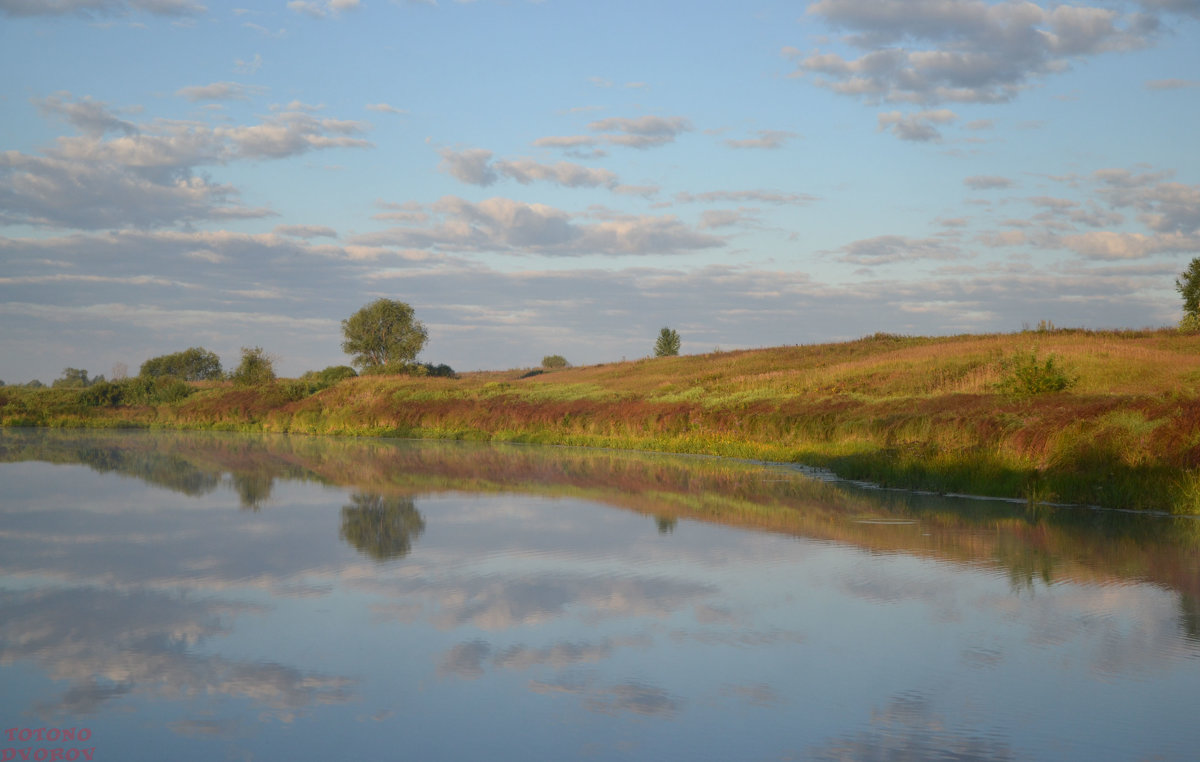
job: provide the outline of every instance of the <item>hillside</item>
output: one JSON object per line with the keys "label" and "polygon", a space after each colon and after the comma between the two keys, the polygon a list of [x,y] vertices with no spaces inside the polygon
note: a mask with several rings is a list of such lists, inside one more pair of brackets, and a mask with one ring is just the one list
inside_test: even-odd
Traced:
{"label": "hillside", "polygon": [[[373,376],[350,379],[313,393],[300,382],[282,381],[263,387],[237,388],[226,383],[201,385],[180,401],[144,405],[83,405],[78,391],[0,389],[0,420],[5,425],[109,426],[133,425],[351,435],[459,438],[662,450],[803,463],[826,467],[843,477],[907,488],[1200,514],[1200,337],[1169,330],[1105,332],[1054,330],[997,335],[927,338],[878,335],[853,342],[726,352],[562,369],[529,376],[526,370],[468,373],[456,379]],[[1062,391],[1037,391],[1039,387],[1067,385]]]}

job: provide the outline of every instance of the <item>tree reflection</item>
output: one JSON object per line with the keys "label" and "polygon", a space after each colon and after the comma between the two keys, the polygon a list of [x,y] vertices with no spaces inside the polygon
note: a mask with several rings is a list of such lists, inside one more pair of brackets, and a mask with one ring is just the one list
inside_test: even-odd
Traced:
{"label": "tree reflection", "polygon": [[677,518],[672,516],[656,515],[655,520],[659,534],[671,534],[675,529],[677,522]]}
{"label": "tree reflection", "polygon": [[375,493],[356,493],[351,496],[352,503],[343,507],[340,537],[350,543],[360,552],[377,561],[384,561],[405,556],[410,551],[412,542],[421,535],[425,527],[423,518],[410,497],[386,496]]}
{"label": "tree reflection", "polygon": [[273,487],[274,479],[271,474],[260,471],[245,471],[232,473],[232,484],[239,498],[241,508],[254,511],[258,511],[269,498]]}

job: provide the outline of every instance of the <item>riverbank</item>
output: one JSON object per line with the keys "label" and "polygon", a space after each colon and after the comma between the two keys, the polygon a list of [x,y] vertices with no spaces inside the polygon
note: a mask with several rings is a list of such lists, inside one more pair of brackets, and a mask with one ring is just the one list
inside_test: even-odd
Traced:
{"label": "riverbank", "polygon": [[1104,332],[1053,330],[1000,335],[929,338],[879,335],[852,342],[649,359],[535,373],[524,370],[470,373],[454,378],[373,376],[349,379],[315,392],[300,382],[284,380],[258,387],[236,387],[226,383],[198,384],[184,398],[153,404],[107,404],[70,389],[35,390],[0,388],[0,423],[9,426],[131,426],[533,442],[696,453],[801,463],[829,468],[840,476],[904,488],[1200,514],[1200,337],[1169,330]]}

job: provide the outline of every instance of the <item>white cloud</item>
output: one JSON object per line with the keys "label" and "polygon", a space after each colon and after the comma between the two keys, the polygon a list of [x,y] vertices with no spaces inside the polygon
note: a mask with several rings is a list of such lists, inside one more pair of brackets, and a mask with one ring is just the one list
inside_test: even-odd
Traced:
{"label": "white cloud", "polygon": [[307,225],[278,225],[273,230],[274,233],[281,235],[305,239],[310,239],[320,237],[338,238],[337,233],[334,229],[327,226]]}
{"label": "white cloud", "polygon": [[209,100],[217,101],[226,100],[248,100],[250,96],[261,94],[265,89],[261,87],[244,85],[239,83],[227,81],[223,82],[215,82],[207,85],[182,87],[175,94],[193,102]]}
{"label": "white cloud", "polygon": [[261,67],[263,63],[262,55],[256,53],[251,60],[235,59],[235,69],[238,73],[245,74],[252,74],[258,71]]}
{"label": "white cloud", "polygon": [[846,262],[863,265],[882,265],[908,261],[931,259],[938,260],[954,260],[968,257],[955,244],[936,238],[917,239],[896,235],[883,235],[850,243],[840,249],[841,255],[839,259]]}
{"label": "white cloud", "polygon": [[493,153],[485,149],[466,149],[457,151],[449,148],[439,149],[442,160],[439,169],[468,184],[483,186],[491,185],[502,177],[510,179],[522,184],[529,184],[536,181],[545,181],[568,187],[616,187],[618,183],[616,175],[607,170],[591,168],[564,161],[546,165],[531,158],[522,157],[492,161]]}
{"label": "white cloud", "polygon": [[713,191],[697,193],[682,192],[675,194],[675,200],[680,203],[743,203],[752,202],[767,203],[777,205],[806,205],[819,199],[815,196],[798,193],[788,193],[766,190],[745,190],[743,191]]}
{"label": "white cloud", "polygon": [[1152,90],[1167,90],[1186,89],[1200,87],[1200,80],[1184,79],[1175,78],[1171,79],[1150,80],[1145,82],[1145,88]]}
{"label": "white cloud", "polygon": [[598,135],[551,136],[535,139],[533,146],[574,150],[605,144],[643,149],[665,145],[672,142],[681,134],[693,130],[690,120],[680,117],[643,116],[636,118],[611,117],[591,122],[587,127]]}
{"label": "white cloud", "polygon": [[[38,102],[44,112],[66,117],[87,134],[79,137],[59,137],[42,157],[11,151],[0,154],[0,222],[86,229],[126,226],[155,227],[181,222],[272,215],[268,209],[242,207],[236,188],[214,182],[195,173],[198,167],[226,164],[239,159],[280,159],[319,149],[339,147],[370,147],[370,142],[356,136],[366,127],[362,123],[320,118],[301,112],[281,112],[256,125],[210,127],[202,123],[161,120],[139,126],[114,117],[103,104],[88,100],[72,101],[58,95]],[[105,137],[113,131],[123,134]]]}
{"label": "white cloud", "polygon": [[1067,69],[1072,60],[1151,45],[1158,23],[1144,14],[1121,15],[1111,8],[1061,5],[1048,9],[1029,2],[986,3],[981,0],[821,0],[808,6],[808,14],[822,19],[833,28],[846,31],[840,42],[861,52],[857,57],[847,57],[835,52],[784,50],[797,61],[796,75],[811,77],[815,85],[870,102],[929,104],[945,102],[994,103],[1008,101],[1040,79]]}
{"label": "white cloud", "polygon": [[927,110],[909,114],[903,114],[898,111],[880,113],[877,118],[879,131],[889,131],[902,140],[919,142],[940,141],[942,137],[941,133],[935,125],[945,125],[953,122],[958,118],[955,113],[946,109]]}
{"label": "white cloud", "polygon": [[1011,179],[1001,176],[980,175],[968,177],[964,179],[964,185],[973,190],[983,190],[1004,189],[1012,187],[1013,183]]}
{"label": "white cloud", "polygon": [[575,256],[591,254],[625,255],[672,254],[720,246],[724,239],[695,231],[672,216],[629,215],[609,213],[597,222],[578,222],[567,212],[542,204],[532,204],[496,197],[475,204],[452,195],[435,202],[432,210],[439,220],[434,226],[394,228],[385,232],[361,235],[351,240],[353,244],[395,246],[400,248],[468,252],[499,252],[556,256]]}
{"label": "white cloud", "polygon": [[13,17],[34,16],[63,16],[67,15],[90,16],[114,16],[125,15],[132,11],[147,13],[154,15],[178,17],[202,14],[207,10],[203,5],[185,0],[0,0],[0,13]]}
{"label": "white cloud", "polygon": [[364,107],[370,111],[381,113],[386,113],[400,115],[404,115],[408,113],[407,111],[397,108],[386,103],[377,103],[373,104],[368,104]]}
{"label": "white cloud", "polygon": [[448,174],[465,183],[482,186],[487,186],[493,184],[497,181],[499,175],[489,166],[493,153],[485,149],[468,149],[457,151],[447,148],[438,150],[442,158],[439,170]]}
{"label": "white cloud", "polygon": [[287,4],[287,8],[296,13],[319,19],[336,16],[343,12],[357,10],[361,5],[360,0],[290,0]]}
{"label": "white cloud", "polygon": [[98,137],[110,132],[121,132],[128,135],[137,132],[137,128],[133,123],[119,118],[110,111],[106,103],[87,98],[73,101],[68,100],[70,93],[59,93],[33,102],[44,115],[54,115],[65,119],[82,132],[93,137]]}
{"label": "white cloud", "polygon": [[729,139],[724,142],[728,147],[739,149],[761,149],[774,150],[784,147],[788,141],[796,137],[796,133],[778,130],[759,130],[757,138],[737,140]]}

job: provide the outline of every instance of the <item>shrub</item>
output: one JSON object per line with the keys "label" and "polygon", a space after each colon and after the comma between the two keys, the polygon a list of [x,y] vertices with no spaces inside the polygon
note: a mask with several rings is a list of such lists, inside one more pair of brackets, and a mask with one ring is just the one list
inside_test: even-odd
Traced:
{"label": "shrub", "polygon": [[273,365],[273,359],[260,347],[242,347],[242,359],[237,369],[230,375],[235,384],[242,386],[251,386],[264,385],[274,381],[276,377]]}
{"label": "shrub", "polygon": [[153,378],[171,376],[187,381],[218,380],[222,377],[222,370],[219,358],[216,354],[201,347],[195,347],[179,352],[155,357],[143,362],[138,375]]}
{"label": "shrub", "polygon": [[1029,395],[1063,391],[1076,384],[1077,378],[1069,373],[1059,362],[1057,357],[1052,354],[1044,360],[1039,359],[1036,350],[1031,350],[1027,353],[1017,353],[1000,361],[1002,376],[998,384],[1001,391],[1017,395]]}
{"label": "shrub", "polygon": [[64,369],[62,376],[52,383],[53,388],[85,388],[91,386],[92,384],[104,381],[103,375],[89,379],[86,369],[78,369],[69,367]]}
{"label": "shrub", "polygon": [[569,367],[569,363],[562,355],[548,355],[543,358],[541,364],[542,368],[551,369],[564,368]]}
{"label": "shrub", "polygon": [[80,395],[80,404],[92,407],[109,407],[121,404],[125,395],[125,389],[123,384],[104,381],[100,381],[86,388]]}

